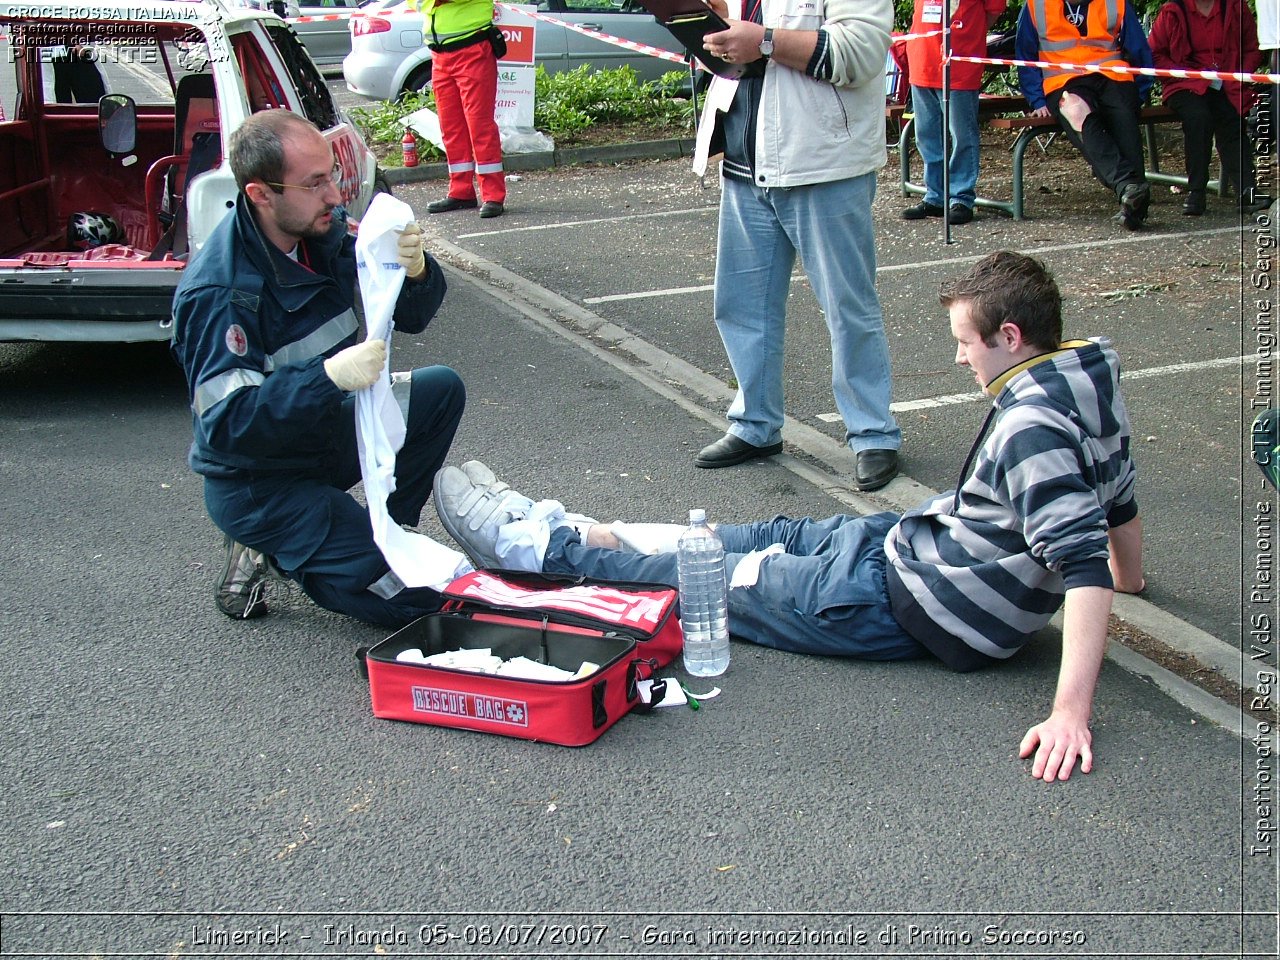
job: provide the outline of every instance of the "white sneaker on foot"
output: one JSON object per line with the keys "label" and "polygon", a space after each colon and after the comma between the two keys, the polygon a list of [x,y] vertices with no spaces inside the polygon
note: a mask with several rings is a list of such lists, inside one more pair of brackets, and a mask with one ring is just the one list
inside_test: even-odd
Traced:
{"label": "white sneaker on foot", "polygon": [[[502,565],[496,551],[496,543],[501,526],[525,518],[533,503],[493,477],[493,473],[476,460],[466,464],[481,482],[477,482],[462,469],[450,466],[438,471],[433,484],[433,497],[441,524],[477,567],[498,567]],[[476,467],[483,468],[482,474]]]}

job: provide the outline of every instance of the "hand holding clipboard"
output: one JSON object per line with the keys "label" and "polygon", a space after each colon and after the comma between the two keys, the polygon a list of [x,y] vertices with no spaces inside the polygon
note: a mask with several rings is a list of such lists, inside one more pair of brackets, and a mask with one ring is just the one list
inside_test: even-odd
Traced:
{"label": "hand holding clipboard", "polygon": [[730,25],[703,0],[639,0],[640,4],[685,47],[686,51],[716,75],[732,79],[762,74],[764,61],[758,60],[746,64],[727,61],[707,51],[704,46],[704,38],[709,35],[730,29]]}

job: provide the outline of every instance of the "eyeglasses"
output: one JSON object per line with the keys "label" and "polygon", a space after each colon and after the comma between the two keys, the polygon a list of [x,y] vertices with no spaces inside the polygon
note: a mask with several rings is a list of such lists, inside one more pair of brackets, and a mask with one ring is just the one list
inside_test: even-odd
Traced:
{"label": "eyeglasses", "polygon": [[282,189],[286,188],[305,189],[316,195],[320,195],[330,186],[340,186],[342,175],[342,167],[336,162],[327,177],[323,177],[306,184],[293,184],[265,181],[269,186]]}

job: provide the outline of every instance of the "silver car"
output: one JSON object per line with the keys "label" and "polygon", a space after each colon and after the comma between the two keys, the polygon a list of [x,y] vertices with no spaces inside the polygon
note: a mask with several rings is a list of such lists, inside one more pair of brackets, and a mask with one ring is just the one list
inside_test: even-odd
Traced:
{"label": "silver car", "polygon": [[361,0],[328,0],[322,3],[317,0],[302,0],[295,14],[290,2],[289,21],[315,63],[327,73],[337,71],[351,50],[351,38],[350,23],[351,15],[360,6]]}
{"label": "silver car", "polygon": [[[393,99],[404,92],[429,89],[431,82],[431,54],[423,42],[423,16],[402,2],[379,7],[375,4],[365,7],[351,19],[351,52],[343,62],[343,73],[348,89],[361,96],[377,100]],[[535,33],[534,61],[551,73],[574,69],[586,63],[596,70],[631,65],[643,81],[655,79],[670,71],[688,70],[681,63],[617,46],[539,19]],[[635,0],[538,0],[537,11],[555,19],[670,52],[680,53],[680,43]]]}
{"label": "silver car", "polygon": [[230,5],[256,9],[270,10],[287,19],[315,63],[325,73],[336,73],[351,49],[350,17],[365,0],[273,0],[230,0]]}

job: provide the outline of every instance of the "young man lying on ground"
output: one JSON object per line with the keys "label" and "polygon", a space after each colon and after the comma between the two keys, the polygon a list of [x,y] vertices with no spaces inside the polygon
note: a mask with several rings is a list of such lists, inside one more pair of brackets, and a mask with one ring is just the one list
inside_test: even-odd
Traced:
{"label": "young man lying on ground", "polygon": [[[1051,715],[1028,731],[1019,748],[1022,758],[1035,753],[1031,774],[1046,781],[1068,779],[1078,759],[1085,774],[1092,769],[1090,717],[1114,590],[1137,592],[1143,588],[1141,538],[1126,409],[1119,390],[1118,358],[1107,340],[1061,342],[1061,298],[1054,280],[1038,260],[1002,251],[980,260],[967,275],[944,284],[939,298],[949,311],[958,364],[968,368],[995,402],[962,470],[959,490],[936,496],[904,515],[837,516],[821,521],[779,517],[759,523],[718,525],[730,576],[747,582],[729,589],[729,627],[737,638],[789,651],[888,660],[934,655],[956,670],[968,670],[1009,658],[1065,604],[1062,663]],[[675,544],[680,525],[603,524],[566,517],[556,501],[533,502],[510,489],[475,461],[436,474],[435,503],[445,528],[479,566],[587,575],[605,579],[677,583]]]}

